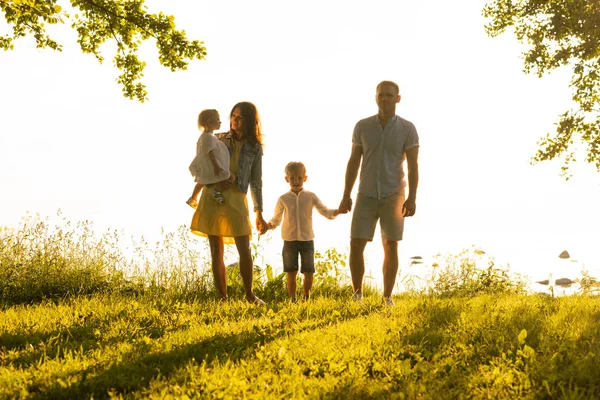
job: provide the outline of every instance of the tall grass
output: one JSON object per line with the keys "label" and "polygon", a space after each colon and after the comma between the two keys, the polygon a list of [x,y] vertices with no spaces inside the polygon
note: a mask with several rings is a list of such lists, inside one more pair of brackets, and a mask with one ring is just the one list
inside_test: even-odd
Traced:
{"label": "tall grass", "polygon": [[[127,238],[116,230],[109,230],[101,235],[95,234],[91,221],[72,223],[59,214],[59,222],[50,223],[49,219],[30,215],[23,219],[18,230],[4,229],[0,232],[0,301],[7,303],[23,303],[95,293],[129,292],[136,294],[146,293],[183,298],[213,299],[215,293],[210,266],[210,256],[207,241],[198,242],[184,225],[176,232],[162,233],[162,239],[152,245],[143,238]],[[413,287],[412,292],[439,296],[474,295],[480,293],[523,293],[526,284],[522,277],[511,273],[508,266],[495,265],[493,258],[487,258],[487,265],[481,266],[481,250],[473,248],[446,257],[445,261],[434,263],[419,290]],[[314,296],[351,296],[352,288],[346,256],[335,249],[329,249],[324,252],[315,251],[315,267]],[[281,301],[287,298],[285,274],[264,263],[264,240],[256,235],[251,242],[255,266],[254,287],[258,295],[270,301]],[[237,262],[227,266],[228,293],[234,298],[245,296]],[[366,285],[366,295],[379,293],[378,289]],[[230,250],[229,258],[235,258],[234,251]]]}
{"label": "tall grass", "polygon": [[[210,266],[210,255],[207,241],[198,242],[184,225],[176,232],[162,232],[162,239],[152,245],[143,238],[127,238],[117,230],[110,230],[100,235],[96,234],[90,221],[84,221],[73,224],[59,213],[58,223],[36,215],[27,215],[22,221],[18,229],[0,229],[0,302],[5,303],[25,303],[95,293],[116,293],[149,294],[185,298],[213,299],[215,291]],[[331,295],[335,293],[351,294],[350,282],[344,256],[332,248],[324,253],[316,252],[316,269],[314,291],[315,295]],[[257,235],[252,241],[253,255],[255,263],[254,288],[258,295],[268,300],[282,300],[287,298],[284,273],[277,273],[273,266],[265,264],[261,253],[264,249],[260,239]],[[237,262],[227,266],[227,280],[230,297],[244,297],[243,286]],[[229,250],[228,258],[235,258],[235,251]]]}
{"label": "tall grass", "polygon": [[56,223],[51,223],[48,218],[29,215],[22,220],[19,229],[0,229],[0,298],[2,302],[15,303],[28,302],[95,293],[128,292],[169,292],[173,294],[205,294],[209,289],[209,280],[206,273],[198,266],[202,260],[201,251],[190,245],[190,239],[183,227],[176,233],[163,233],[163,239],[152,248],[143,238],[126,240],[117,230],[110,230],[100,235],[96,234],[90,221],[84,221],[73,224],[63,218]]}

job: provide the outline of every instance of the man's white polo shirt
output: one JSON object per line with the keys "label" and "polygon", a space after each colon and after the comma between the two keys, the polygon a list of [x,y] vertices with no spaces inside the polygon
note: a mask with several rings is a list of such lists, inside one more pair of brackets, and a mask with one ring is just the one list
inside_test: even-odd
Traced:
{"label": "man's white polo shirt", "polygon": [[360,172],[360,180],[358,192],[365,196],[378,199],[382,199],[399,192],[402,194],[406,185],[402,164],[405,158],[405,151],[419,146],[419,138],[413,123],[396,115],[389,120],[384,128],[381,127],[379,116],[375,115],[358,122],[355,127],[352,139],[353,144],[362,148],[362,162]]}
{"label": "man's white polo shirt", "polygon": [[280,225],[283,217],[283,222],[281,231],[283,240],[290,241],[308,241],[313,240],[314,234],[312,224],[312,211],[315,207],[319,213],[329,219],[334,219],[334,209],[328,209],[314,193],[303,189],[296,195],[292,190],[284,194],[278,199],[275,209],[274,215],[270,222],[275,227]]}

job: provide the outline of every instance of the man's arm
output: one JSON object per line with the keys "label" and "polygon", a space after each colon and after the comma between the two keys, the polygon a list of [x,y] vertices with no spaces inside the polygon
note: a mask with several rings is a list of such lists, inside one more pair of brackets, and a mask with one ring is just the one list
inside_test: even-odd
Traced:
{"label": "man's arm", "polygon": [[360,162],[362,157],[362,147],[353,143],[350,157],[347,166],[345,178],[345,185],[343,197],[340,203],[339,210],[342,214],[346,212],[351,211],[352,207],[352,203],[351,194],[354,184],[357,178],[360,166]]}
{"label": "man's arm", "polygon": [[405,150],[408,173],[408,178],[409,194],[403,206],[403,215],[406,217],[413,216],[416,211],[416,200],[419,177],[418,166],[418,146]]}

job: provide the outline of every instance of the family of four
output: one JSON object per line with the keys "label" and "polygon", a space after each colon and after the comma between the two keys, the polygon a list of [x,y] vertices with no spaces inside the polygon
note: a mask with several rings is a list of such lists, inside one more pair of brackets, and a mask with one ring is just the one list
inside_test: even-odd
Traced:
{"label": "family of four", "polygon": [[[222,300],[227,300],[226,270],[224,260],[224,244],[235,244],[239,255],[239,266],[247,300],[252,303],[265,304],[252,291],[253,266],[250,241],[252,231],[247,195],[250,188],[256,219],[256,229],[261,234],[280,225],[284,242],[282,253],[290,297],[295,300],[297,270],[304,274],[304,297],[309,298],[315,269],[312,218],[313,208],[329,219],[353,210],[349,261],[355,301],[361,301],[365,268],[364,252],[367,242],[373,240],[376,225],[379,220],[384,253],[383,268],[383,300],[388,305],[394,305],[391,297],[398,270],[398,241],[403,240],[404,218],[415,215],[418,180],[418,157],[419,139],[414,124],[396,115],[396,107],[401,98],[398,85],[390,81],[381,81],[376,88],[377,114],[359,121],[356,125],[352,137],[352,148],[345,175],[345,185],[342,199],[337,209],[328,209],[315,194],[304,189],[303,185],[307,178],[305,165],[300,162],[289,162],[284,169],[291,190],[278,199],[272,219],[267,223],[263,217],[262,178],[262,136],[259,115],[255,106],[247,101],[235,104],[230,114],[230,130],[217,136],[213,132],[220,128],[221,122],[217,110],[203,110],[198,117],[198,125],[202,132],[198,141],[196,156],[189,168],[196,181],[193,193],[187,203],[196,209],[191,224],[192,232],[208,237],[215,286]],[[354,208],[351,194],[360,170],[360,175],[357,198]],[[405,196],[406,182],[402,165],[406,159],[409,196]]]}

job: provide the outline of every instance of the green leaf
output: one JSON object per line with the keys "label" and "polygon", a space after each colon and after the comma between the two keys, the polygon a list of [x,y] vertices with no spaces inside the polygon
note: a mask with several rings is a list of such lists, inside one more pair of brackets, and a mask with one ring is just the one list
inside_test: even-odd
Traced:
{"label": "green leaf", "polygon": [[527,331],[524,329],[519,333],[518,338],[519,345],[523,345],[525,342],[526,337],[527,339]]}

